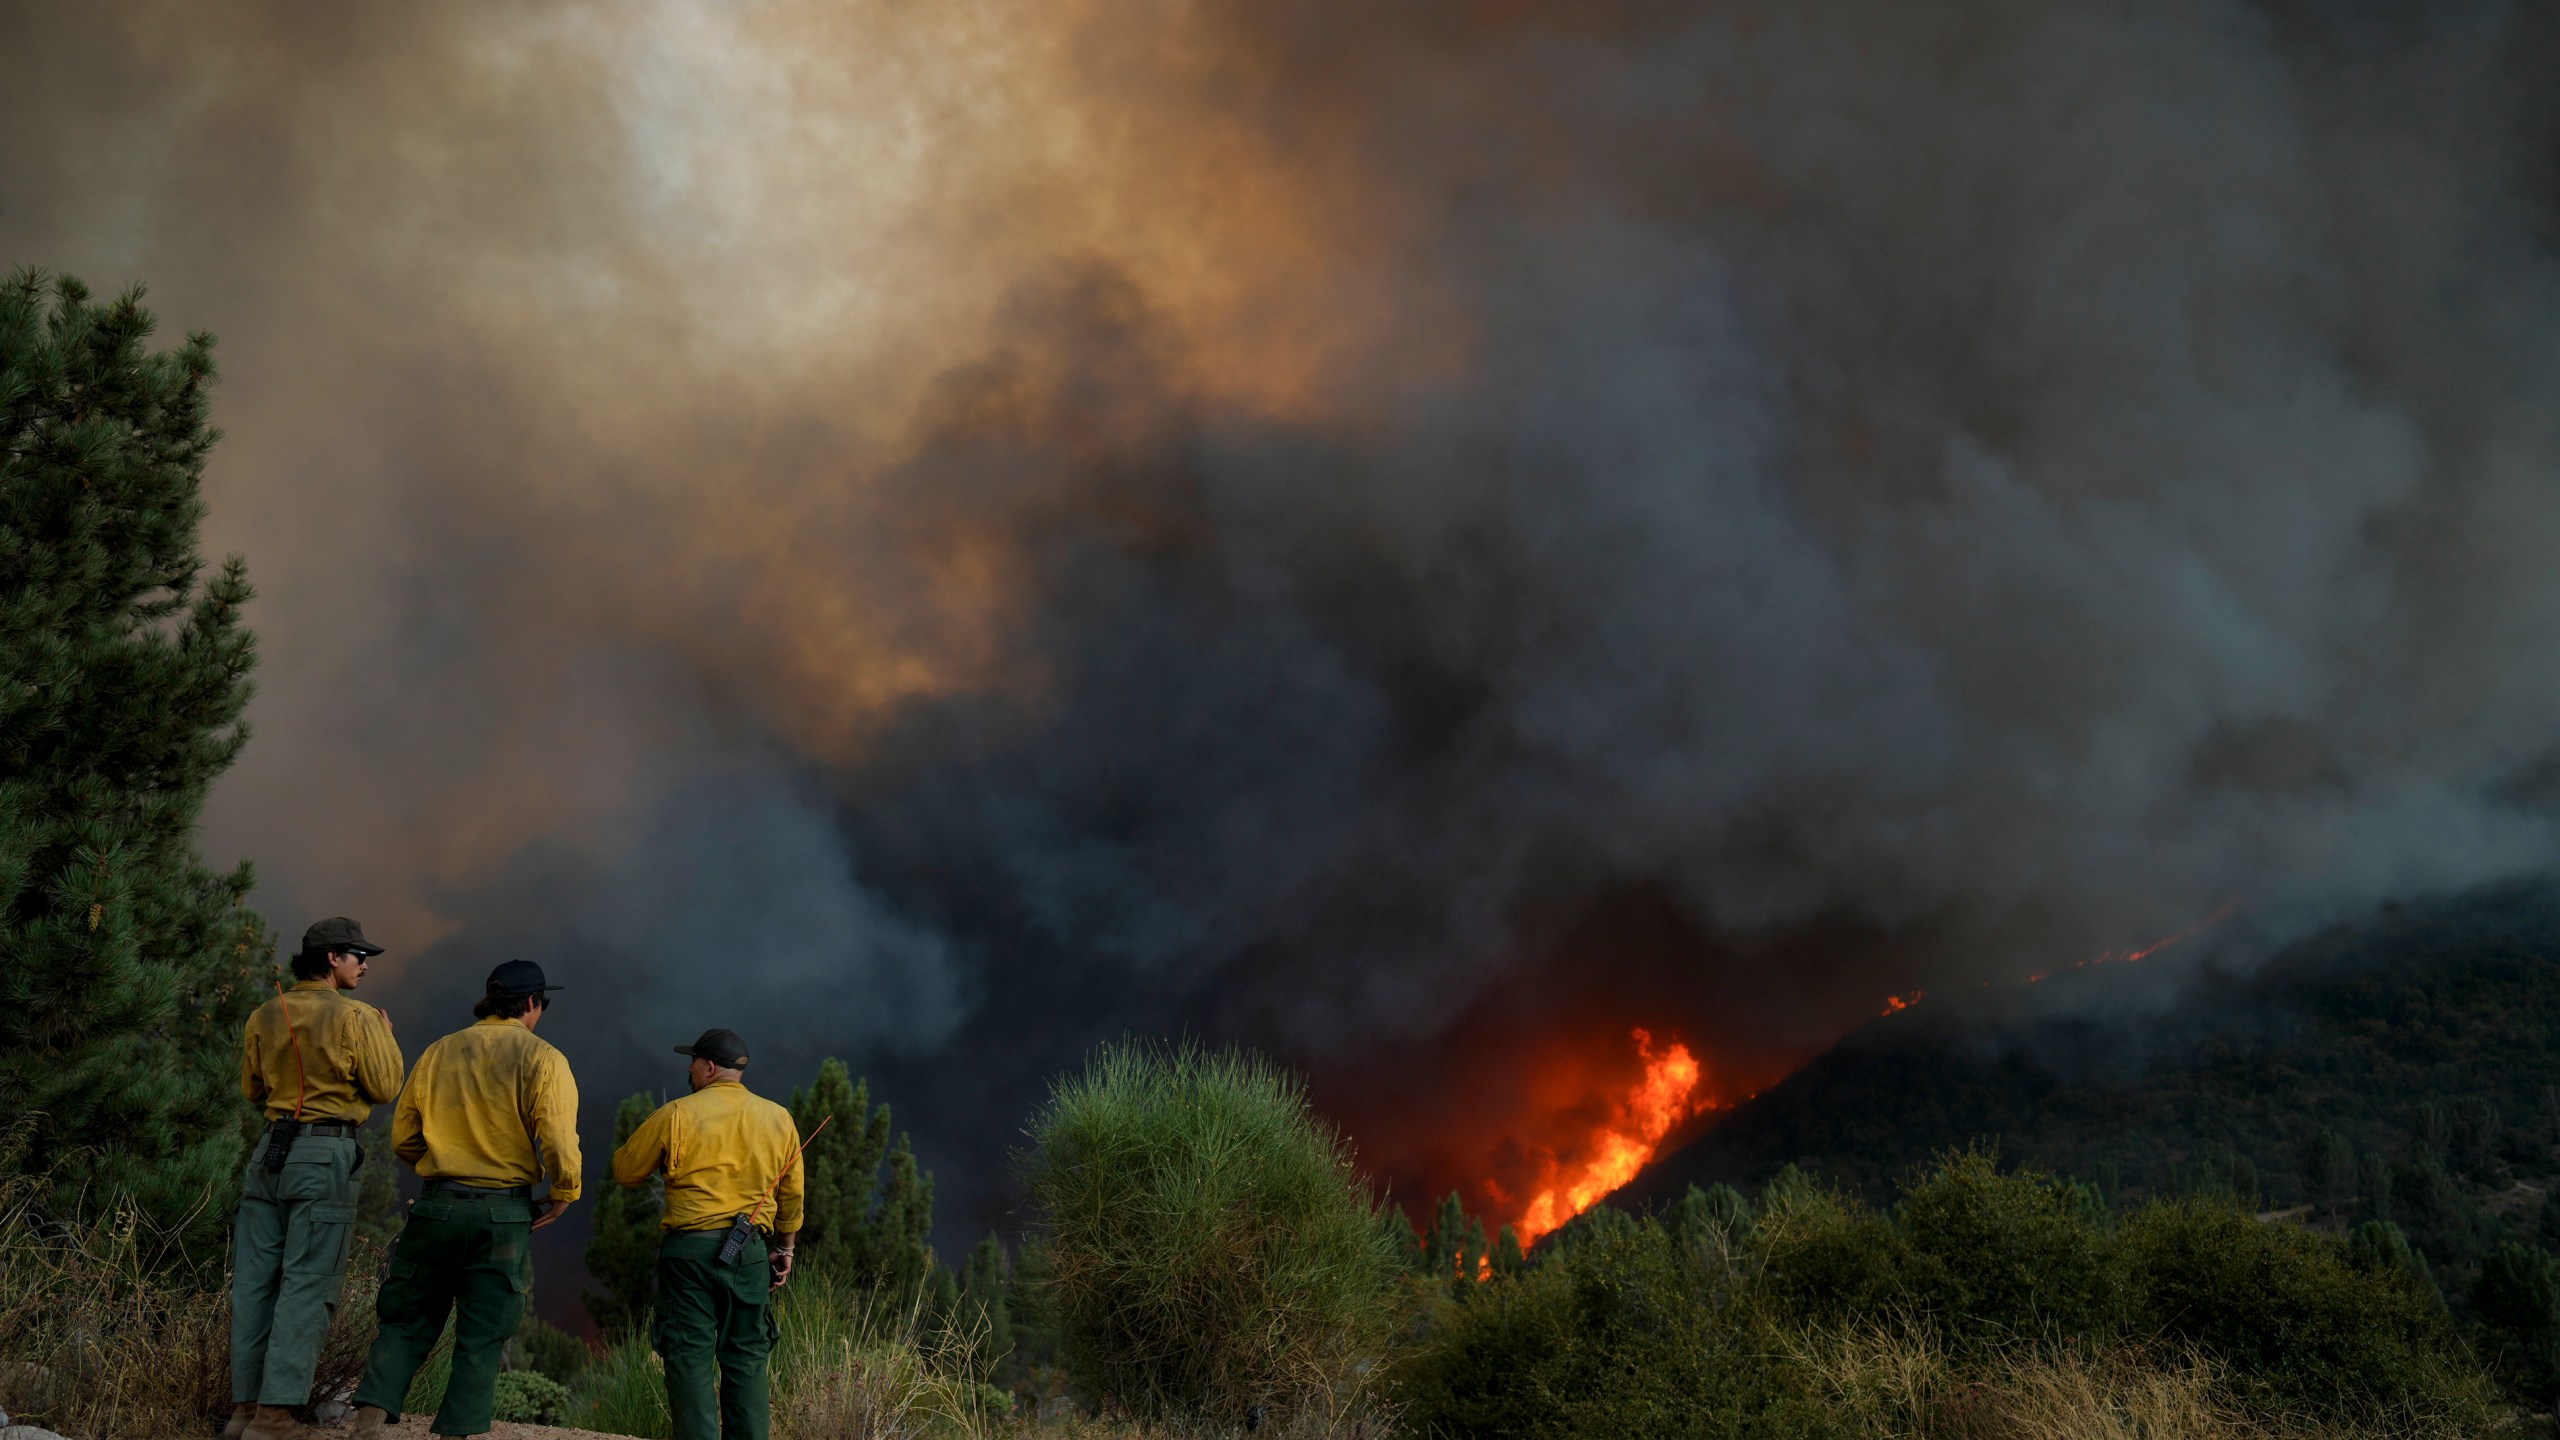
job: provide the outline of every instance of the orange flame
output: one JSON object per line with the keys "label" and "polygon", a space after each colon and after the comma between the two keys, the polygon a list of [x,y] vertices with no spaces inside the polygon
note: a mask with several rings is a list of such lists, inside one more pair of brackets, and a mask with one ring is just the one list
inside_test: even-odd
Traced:
{"label": "orange flame", "polygon": [[1589,1156],[1572,1178],[1539,1191],[1517,1222],[1520,1241],[1526,1248],[1631,1179],[1649,1162],[1672,1129],[1708,1104],[1696,1095],[1704,1077],[1702,1067],[1686,1045],[1674,1041],[1656,1054],[1650,1033],[1638,1027],[1631,1032],[1646,1068],[1643,1077],[1619,1104],[1617,1117],[1592,1137]]}
{"label": "orange flame", "polygon": [[[2076,962],[2065,968],[2076,970],[2116,963],[2138,963],[2157,953],[2180,943],[2218,925],[2232,914],[2239,902],[2235,897],[2226,901],[2202,919],[2181,930],[2145,945],[2122,952],[2111,950],[2094,957]],[[2024,977],[2028,984],[2041,983],[2056,971],[2042,971]]]}
{"label": "orange flame", "polygon": [[[2061,970],[2078,970],[2119,963],[2138,963],[2163,950],[2167,949],[2217,926],[2230,917],[2239,906],[2240,898],[2236,896],[2223,903],[2203,918],[2183,929],[2145,945],[2122,951],[2110,950],[2093,957],[2072,963]],[[1914,990],[1907,995],[1886,997],[1880,1016],[1888,1016],[1908,1008],[1925,997],[1926,990]],[[2060,971],[2044,969],[2022,977],[2025,984],[2039,984]]]}

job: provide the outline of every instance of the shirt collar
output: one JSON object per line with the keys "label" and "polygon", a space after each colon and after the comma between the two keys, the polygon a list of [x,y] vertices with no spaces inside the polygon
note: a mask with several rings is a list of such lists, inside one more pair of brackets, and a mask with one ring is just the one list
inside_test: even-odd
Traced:
{"label": "shirt collar", "polygon": [[298,980],[290,989],[296,991],[330,990],[336,988],[326,979]]}
{"label": "shirt collar", "polygon": [[507,1025],[522,1026],[522,1021],[520,1017],[493,1016],[481,1017],[476,1022],[476,1026]]}

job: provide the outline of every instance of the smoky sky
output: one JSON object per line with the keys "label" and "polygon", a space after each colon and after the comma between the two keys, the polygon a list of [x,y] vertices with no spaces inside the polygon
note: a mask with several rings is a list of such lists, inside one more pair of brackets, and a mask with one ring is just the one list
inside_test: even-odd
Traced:
{"label": "smoky sky", "polygon": [[375,983],[411,1048],[458,1016],[486,965],[522,953],[571,985],[553,1030],[586,1079],[591,1149],[615,1094],[674,1081],[664,1048],[715,1022],[747,1033],[770,1091],[835,1053],[878,1081],[944,1180],[948,1230],[1002,1220],[1002,1155],[1051,1072],[1120,1033],[1248,1039],[1336,1078],[1346,1115],[1461,1104],[1433,1065],[1485,1008],[1608,1002],[1608,1024],[1676,1022],[1717,1054],[1801,1054],[1910,988],[1953,989],[2167,934],[2233,901],[2259,934],[2549,867],[2560,778],[2560,100],[2560,21],[2548,7],[2486,3],[1586,3],[668,4],[0,8],[0,259],[150,288],[167,329],[216,330],[224,369],[207,548],[249,556],[263,657],[252,744],[207,817],[209,858],[253,857],[275,923],[350,912],[394,948]]}

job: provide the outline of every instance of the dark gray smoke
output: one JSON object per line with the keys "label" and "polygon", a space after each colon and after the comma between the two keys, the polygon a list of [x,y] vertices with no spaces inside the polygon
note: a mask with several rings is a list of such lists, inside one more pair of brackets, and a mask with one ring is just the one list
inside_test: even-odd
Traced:
{"label": "dark gray smoke", "polygon": [[[1725,1054],[1801,1054],[1898,991],[1962,989],[2176,931],[2232,900],[2268,936],[2367,904],[2547,869],[2560,782],[2560,100],[2556,12],[2501,3],[1623,3],[1565,5],[864,6],[461,8],[404,16],[0,9],[0,256],[153,286],[170,324],[222,332],[228,373],[213,544],[246,550],[266,591],[261,736],[224,792],[209,849],[255,855],[280,924],[345,909],[407,952],[389,990],[411,1044],[443,1027],[489,962],[534,954],[572,984],[559,1029],[602,1108],[704,1023],[746,1031],[774,1090],[834,1052],[881,1078],[975,1223],[1000,1205],[999,1153],[1051,1070],[1121,1030],[1244,1037],[1337,1072],[1419,1046],[1501,997],[1626,993]],[[1378,1107],[1459,1105],[1418,1065]]]}

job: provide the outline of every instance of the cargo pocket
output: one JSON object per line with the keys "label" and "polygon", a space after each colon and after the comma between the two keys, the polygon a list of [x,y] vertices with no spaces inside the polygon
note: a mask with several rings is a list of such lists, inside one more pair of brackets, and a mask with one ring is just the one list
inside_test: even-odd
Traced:
{"label": "cargo pocket", "polygon": [[293,1268],[309,1275],[324,1275],[334,1280],[342,1278],[352,1234],[353,1207],[342,1204],[321,1203],[309,1206],[302,1224],[303,1232],[291,1263]]}
{"label": "cargo pocket", "polygon": [[739,1262],[719,1275],[728,1288],[733,1302],[742,1305],[763,1305],[772,1292],[769,1259],[742,1254]]}
{"label": "cargo pocket", "polygon": [[501,1225],[492,1239],[490,1261],[501,1269],[508,1283],[508,1312],[501,1331],[510,1338],[517,1333],[528,1310],[533,1281],[528,1234],[520,1229]]}
{"label": "cargo pocket", "polygon": [[376,1310],[378,1320],[387,1325],[405,1323],[418,1317],[425,1305],[423,1268],[417,1261],[395,1257],[390,1260],[377,1295]]}

